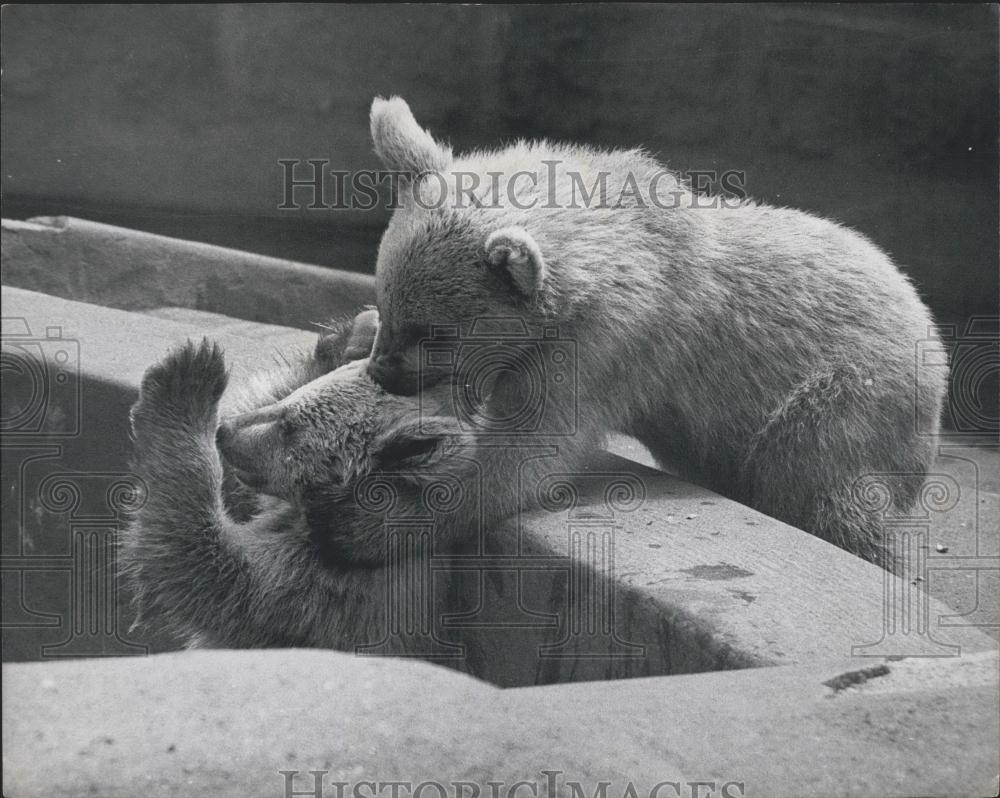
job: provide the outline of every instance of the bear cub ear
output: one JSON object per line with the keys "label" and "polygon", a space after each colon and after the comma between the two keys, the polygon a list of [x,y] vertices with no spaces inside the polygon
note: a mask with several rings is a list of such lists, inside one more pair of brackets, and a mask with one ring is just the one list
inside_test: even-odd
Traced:
{"label": "bear cub ear", "polygon": [[375,151],[385,167],[389,170],[408,173],[415,177],[426,172],[444,172],[452,161],[451,149],[436,142],[429,132],[419,126],[406,102],[401,97],[392,97],[388,100],[378,97],[373,100],[370,113],[371,133]]}
{"label": "bear cub ear", "polygon": [[527,231],[520,227],[508,227],[493,232],[487,239],[485,246],[487,259],[492,266],[506,269],[518,289],[528,297],[533,296],[542,289],[546,272],[544,260],[537,244]]}

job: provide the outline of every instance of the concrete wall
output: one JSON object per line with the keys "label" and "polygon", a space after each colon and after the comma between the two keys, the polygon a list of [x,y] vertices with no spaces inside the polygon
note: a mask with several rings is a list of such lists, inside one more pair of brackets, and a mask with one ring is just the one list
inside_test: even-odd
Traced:
{"label": "concrete wall", "polygon": [[422,121],[461,149],[518,136],[545,136],[614,145],[646,145],[678,169],[745,169],[751,195],[812,210],[855,225],[893,253],[916,280],[940,318],[964,322],[970,314],[997,313],[997,10],[988,6],[578,6],[566,7],[166,6],[4,7],[3,186],[5,215],[66,214],[353,270],[370,271],[385,213],[281,211],[281,158],[327,158],[344,170],[375,166],[367,133],[367,107],[375,94],[405,95]]}

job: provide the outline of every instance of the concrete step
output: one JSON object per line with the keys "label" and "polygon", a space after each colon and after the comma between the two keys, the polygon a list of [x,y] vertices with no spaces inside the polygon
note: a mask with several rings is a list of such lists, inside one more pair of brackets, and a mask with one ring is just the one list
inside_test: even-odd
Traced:
{"label": "concrete step", "polygon": [[859,670],[842,662],[501,691],[463,675],[417,662],[360,658],[334,652],[290,651],[194,652],[151,657],[4,665],[4,794],[17,797],[102,795],[353,796],[582,796],[674,798],[809,798],[924,795],[995,796],[1000,762],[997,660],[993,653],[946,659],[904,659]]}

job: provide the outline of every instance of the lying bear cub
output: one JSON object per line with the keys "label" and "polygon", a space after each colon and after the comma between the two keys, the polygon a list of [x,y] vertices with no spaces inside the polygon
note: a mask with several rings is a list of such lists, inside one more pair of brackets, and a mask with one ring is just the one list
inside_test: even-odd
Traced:
{"label": "lying bear cub", "polygon": [[[418,400],[388,395],[365,375],[366,360],[343,363],[344,359],[368,352],[375,325],[364,313],[353,325],[342,325],[321,341],[315,352],[227,393],[226,401],[245,411],[219,424],[219,405],[229,381],[221,349],[207,341],[182,347],[146,372],[132,417],[138,471],[149,493],[123,537],[120,560],[134,591],[141,621],[154,621],[192,646],[236,647],[301,646],[344,648],[379,641],[385,627],[386,575],[384,512],[359,507],[356,494],[369,476],[392,475],[397,510],[424,500],[424,491],[432,481],[451,476],[464,478],[470,461],[461,455],[466,439],[449,419],[418,415]],[[453,531],[475,521],[457,511],[435,527],[435,546],[444,545]]]}

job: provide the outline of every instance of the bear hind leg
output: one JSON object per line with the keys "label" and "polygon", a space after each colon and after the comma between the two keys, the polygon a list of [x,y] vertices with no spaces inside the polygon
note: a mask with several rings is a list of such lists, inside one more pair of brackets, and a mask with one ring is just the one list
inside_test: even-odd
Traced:
{"label": "bear hind leg", "polygon": [[904,392],[880,385],[876,378],[865,374],[857,367],[847,365],[813,377],[795,388],[752,440],[742,468],[741,483],[751,506],[878,564],[886,566],[881,513],[886,509],[867,499],[863,492],[865,478],[884,479],[885,474],[908,475],[893,493],[897,508],[910,503],[928,466],[930,446],[915,436],[909,399]]}

